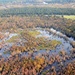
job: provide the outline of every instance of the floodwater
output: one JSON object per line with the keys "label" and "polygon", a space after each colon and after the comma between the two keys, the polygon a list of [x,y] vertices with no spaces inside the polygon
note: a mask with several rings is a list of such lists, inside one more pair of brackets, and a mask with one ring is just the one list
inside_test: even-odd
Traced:
{"label": "floodwater", "polygon": [[[2,48],[0,50],[0,57],[8,58],[10,55],[10,51],[9,53],[10,49],[10,47],[14,44],[12,43],[7,43],[6,41],[13,37],[13,36],[17,36],[17,34],[15,33],[9,33],[11,34],[7,34],[9,35],[5,37],[1,40],[0,41],[1,44],[2,42],[1,46],[2,44]],[[5,34],[6,34],[6,33],[5,32]]]}
{"label": "floodwater", "polygon": [[[67,38],[70,39],[68,40],[65,40],[65,38],[58,36],[60,35],[53,34],[47,31],[43,30],[38,30],[41,34],[36,37],[44,37],[50,40],[56,40],[61,42],[61,44],[56,47],[55,50],[50,50],[50,52],[48,53],[53,54],[51,53],[58,54],[61,50],[65,50],[65,52],[70,53],[71,48],[72,50],[72,44],[71,46],[70,42],[69,40],[71,40],[74,41],[72,38]],[[45,52],[47,50],[43,50],[42,52]],[[42,53],[40,52],[42,51],[38,51],[38,53]],[[63,33],[63,35],[64,35],[64,34]],[[65,34],[65,36],[66,36],[66,35]]]}
{"label": "floodwater", "polygon": [[[73,41],[74,41],[72,37],[67,39],[70,39],[68,40],[67,40],[64,38],[57,35],[53,35],[55,34],[49,32],[45,30],[39,29],[36,30],[40,32],[40,34],[36,36],[36,38],[41,37],[45,37],[47,39],[52,40],[56,40],[61,42],[61,44],[57,46],[56,47],[54,50],[44,50],[46,49],[39,50],[35,50],[31,53],[32,52],[24,52],[20,54],[23,56],[29,56],[29,54],[32,54],[33,56],[34,57],[39,55],[40,57],[42,54],[46,54],[52,56],[53,55],[57,55],[61,52],[59,51],[65,51],[65,53],[69,55],[72,48],[73,48],[71,44],[70,45],[70,40]],[[67,35],[62,34],[65,36]]]}
{"label": "floodwater", "polygon": [[[47,39],[52,40],[56,40],[61,42],[61,44],[56,47],[55,50],[47,50],[49,51],[45,50],[41,50],[35,51],[33,52],[33,56],[38,56],[36,55],[48,53],[50,55],[54,55],[52,54],[56,55],[59,54],[60,51],[63,50],[68,54],[70,54],[71,48],[72,50],[72,45],[71,45],[69,40],[70,40],[74,41],[72,37],[67,39],[70,39],[68,40],[63,39],[65,38],[58,36],[60,35],[54,35],[54,34],[40,28],[41,29],[37,29],[38,32],[39,30],[40,34],[36,36],[36,38],[39,37],[45,37]],[[7,49],[8,51],[9,49],[12,45],[12,43],[7,43],[7,45],[5,44],[3,48],[2,46],[2,49],[0,51],[0,55],[2,55],[2,57],[6,57],[6,58],[10,56],[10,52],[5,53]],[[8,40],[14,36],[15,36],[19,35],[15,33],[10,33],[9,36],[3,39],[1,39],[7,41]],[[55,32],[58,34],[62,34],[63,36],[67,36],[63,34],[62,33],[55,30],[51,28],[50,30],[54,30],[52,31]],[[25,53],[20,53],[23,55],[28,56],[29,52],[23,52]]]}

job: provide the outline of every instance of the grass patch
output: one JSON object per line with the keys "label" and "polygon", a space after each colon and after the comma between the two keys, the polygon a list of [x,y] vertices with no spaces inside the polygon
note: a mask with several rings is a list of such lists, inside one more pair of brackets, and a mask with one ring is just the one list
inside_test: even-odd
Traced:
{"label": "grass patch", "polygon": [[[75,15],[63,15],[64,18],[69,19],[75,20]],[[62,15],[55,15],[57,16],[61,18],[62,18]]]}
{"label": "grass patch", "polygon": [[64,15],[64,18],[75,20],[75,15]]}
{"label": "grass patch", "polygon": [[22,30],[21,29],[18,33],[18,34],[22,34],[26,33],[31,36],[34,37],[40,34],[40,32],[36,30],[27,28],[28,29]]}
{"label": "grass patch", "polygon": [[40,34],[40,32],[35,30],[31,31],[29,31],[29,35],[33,36],[34,37]]}
{"label": "grass patch", "polygon": [[19,36],[13,36],[13,37],[6,41],[6,42],[13,43],[11,42],[16,42],[17,40],[18,38],[19,40]]}
{"label": "grass patch", "polygon": [[45,49],[50,50],[54,50],[56,46],[61,44],[61,42],[56,40],[48,41],[50,40],[43,40],[39,43],[39,47],[38,45],[37,49]]}

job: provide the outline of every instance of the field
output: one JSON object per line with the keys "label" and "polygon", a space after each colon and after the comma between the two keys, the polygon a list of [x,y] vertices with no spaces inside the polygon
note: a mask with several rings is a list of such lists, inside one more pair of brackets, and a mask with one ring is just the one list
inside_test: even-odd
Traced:
{"label": "field", "polygon": [[58,17],[63,18],[61,17],[68,19],[75,20],[75,15],[62,15],[64,16],[60,15],[55,15]]}
{"label": "field", "polygon": [[64,15],[64,18],[75,20],[75,15]]}

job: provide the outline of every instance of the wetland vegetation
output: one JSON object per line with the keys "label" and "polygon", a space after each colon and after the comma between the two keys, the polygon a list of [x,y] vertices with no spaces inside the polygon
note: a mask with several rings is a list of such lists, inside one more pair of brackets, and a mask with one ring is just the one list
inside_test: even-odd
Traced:
{"label": "wetland vegetation", "polygon": [[[75,18],[74,20],[75,14],[75,9],[65,8],[60,8],[38,7],[39,8],[31,7],[27,7],[25,8],[17,8],[1,10],[0,13],[0,75],[75,75]],[[71,12],[68,12],[69,11]]]}

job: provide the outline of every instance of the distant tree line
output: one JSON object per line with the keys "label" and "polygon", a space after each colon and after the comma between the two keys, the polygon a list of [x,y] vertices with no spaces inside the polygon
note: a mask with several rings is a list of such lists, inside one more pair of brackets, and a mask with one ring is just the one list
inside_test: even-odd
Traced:
{"label": "distant tree line", "polygon": [[44,0],[48,3],[70,3],[75,2],[75,0]]}
{"label": "distant tree line", "polygon": [[22,15],[20,16],[27,15],[75,15],[75,9],[69,8],[57,8],[43,7],[25,7],[23,8],[14,8],[2,10],[0,10],[0,16],[8,16],[13,15],[11,16],[16,15]]}

